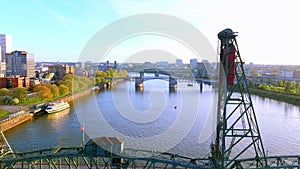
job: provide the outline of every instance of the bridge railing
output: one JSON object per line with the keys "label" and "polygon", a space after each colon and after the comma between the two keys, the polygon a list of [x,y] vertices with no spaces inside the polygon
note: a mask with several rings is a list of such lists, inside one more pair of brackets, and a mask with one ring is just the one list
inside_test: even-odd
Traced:
{"label": "bridge railing", "polygon": [[[81,165],[88,168],[103,167],[112,168],[116,166],[120,168],[183,168],[199,169],[214,168],[213,164],[213,160],[209,158],[193,158],[170,153],[165,153],[149,150],[125,149],[123,153],[119,154],[104,154],[101,156],[85,151],[84,147],[73,147],[69,148],[59,148],[39,150],[22,153],[8,153],[0,159],[0,168],[28,168],[29,165],[32,168],[41,168],[35,166],[49,166],[49,168],[58,168],[61,166],[72,168],[72,165],[79,169]],[[232,167],[233,168],[300,168],[300,156],[272,156],[266,157],[268,166],[261,167],[257,161],[264,160],[259,158],[236,159]]]}
{"label": "bridge railing", "polygon": [[89,152],[85,152],[84,147],[74,147],[72,148],[60,148],[39,150],[30,152],[22,153],[12,153],[8,154],[0,159],[0,168],[23,168],[22,166],[33,168],[40,168],[38,166],[49,166],[49,168],[60,168],[61,165],[72,167],[84,166],[90,168],[94,168],[91,166],[105,166],[109,168],[117,165],[122,168],[145,168],[147,165],[147,168],[198,168],[212,168],[211,164],[209,159],[195,159],[188,157],[178,155],[169,153],[161,153],[154,151],[143,150],[127,149],[123,153],[119,154],[104,154],[101,156]]}

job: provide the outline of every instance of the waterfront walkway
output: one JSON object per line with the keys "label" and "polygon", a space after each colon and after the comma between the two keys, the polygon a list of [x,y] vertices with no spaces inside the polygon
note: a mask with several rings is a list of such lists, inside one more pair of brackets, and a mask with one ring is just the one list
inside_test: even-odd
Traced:
{"label": "waterfront walkway", "polygon": [[5,110],[11,113],[14,113],[20,110],[24,110],[25,111],[29,110],[29,106],[21,106],[7,105],[2,105],[0,106],[1,110]]}

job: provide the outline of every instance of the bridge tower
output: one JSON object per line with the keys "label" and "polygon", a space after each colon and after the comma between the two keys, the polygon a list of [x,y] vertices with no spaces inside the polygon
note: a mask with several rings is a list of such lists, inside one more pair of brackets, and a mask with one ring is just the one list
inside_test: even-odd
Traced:
{"label": "bridge tower", "polygon": [[243,66],[244,62],[242,62],[236,39],[237,34],[230,29],[226,29],[218,33],[218,37],[220,40],[220,73],[218,95],[218,99],[217,126],[215,142],[211,146],[211,150],[214,161],[213,161],[216,168],[237,168],[242,167],[238,160],[241,158],[256,158],[256,167],[266,167],[267,164],[263,145],[260,132],[257,121],[248,87],[247,81]]}

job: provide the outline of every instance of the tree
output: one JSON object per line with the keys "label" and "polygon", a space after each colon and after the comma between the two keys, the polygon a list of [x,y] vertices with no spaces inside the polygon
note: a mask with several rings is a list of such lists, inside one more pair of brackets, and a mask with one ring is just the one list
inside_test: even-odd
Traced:
{"label": "tree", "polygon": [[62,95],[66,95],[70,93],[69,88],[63,84],[62,84],[58,86],[60,94],[60,95],[64,96]]}
{"label": "tree", "polygon": [[97,71],[96,70],[95,75],[96,84],[100,84],[100,83],[104,82],[105,78],[105,72]]}
{"label": "tree", "polygon": [[264,83],[262,84],[261,84],[257,87],[260,89],[261,89],[265,90],[266,84]]}
{"label": "tree", "polygon": [[297,87],[296,90],[298,95],[300,95],[300,83],[297,83]]}
{"label": "tree", "polygon": [[41,85],[37,86],[34,90],[34,92],[36,92],[40,93],[40,95],[44,101],[46,99],[51,99],[53,96],[51,90],[45,85]]}
{"label": "tree", "polygon": [[73,76],[75,75],[72,74],[66,74],[63,78],[62,80],[64,81],[69,80],[73,81],[71,80],[73,80]]}
{"label": "tree", "polygon": [[27,95],[27,89],[23,87],[18,87],[13,89],[12,88],[11,94],[12,98],[18,98],[21,102],[25,100],[25,98],[26,100],[28,96]]}
{"label": "tree", "polygon": [[49,87],[54,98],[58,97],[59,95],[59,88],[54,84],[50,85]]}
{"label": "tree", "polygon": [[36,71],[35,77],[38,78],[40,78],[40,72],[38,71]]}
{"label": "tree", "polygon": [[290,84],[290,88],[291,90],[295,90],[296,88],[296,82],[294,81],[293,80]]}
{"label": "tree", "polygon": [[295,89],[291,89],[290,91],[289,89],[289,94],[293,94],[293,95],[297,94],[297,93]]}
{"label": "tree", "polygon": [[17,105],[17,104],[21,103],[20,102],[18,98],[14,98],[13,100],[13,104]]}
{"label": "tree", "polygon": [[69,91],[72,92],[73,85],[71,84],[73,83],[72,80],[73,79],[65,79],[67,80],[63,80],[62,84],[66,86],[67,88],[68,86]]}
{"label": "tree", "polygon": [[278,83],[279,88],[280,87],[284,87],[284,83],[283,80],[279,80]]}
{"label": "tree", "polygon": [[0,97],[0,104],[5,105],[13,105],[14,104],[13,99],[9,96],[4,96]]}
{"label": "tree", "polygon": [[9,90],[5,88],[1,88],[0,91],[0,96],[5,96],[9,95],[10,90],[9,92]]}

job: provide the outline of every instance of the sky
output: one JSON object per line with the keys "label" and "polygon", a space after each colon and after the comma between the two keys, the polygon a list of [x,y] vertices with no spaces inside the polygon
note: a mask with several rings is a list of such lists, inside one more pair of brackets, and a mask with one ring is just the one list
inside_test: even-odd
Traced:
{"label": "sky", "polygon": [[[195,27],[207,38],[213,49],[217,52],[218,41],[217,36],[218,32],[226,28],[231,28],[234,32],[238,32],[237,40],[242,58],[247,63],[252,62],[256,64],[272,64],[299,65],[300,61],[297,42],[300,38],[299,32],[300,28],[299,19],[300,11],[296,0],[253,0],[249,1],[243,0],[163,0],[142,0],[29,0],[1,1],[0,19],[1,23],[0,29],[0,33],[12,35],[13,41],[13,48],[16,50],[25,50],[35,55],[35,61],[58,61],[62,62],[67,61],[75,62],[79,60],[86,45],[97,33],[118,20],[135,15],[149,13],[153,13],[169,15],[185,21]],[[146,34],[142,36],[133,37],[123,40],[108,51],[105,57],[97,58],[100,60],[112,60],[123,61],[131,56],[144,51],[165,51],[159,53],[173,53],[174,57],[182,59],[186,62],[192,58],[205,58],[190,51],[181,42],[168,37]],[[125,31],[120,26],[119,31]],[[85,58],[89,61],[89,56]]]}

